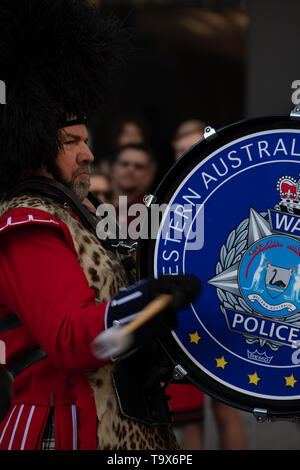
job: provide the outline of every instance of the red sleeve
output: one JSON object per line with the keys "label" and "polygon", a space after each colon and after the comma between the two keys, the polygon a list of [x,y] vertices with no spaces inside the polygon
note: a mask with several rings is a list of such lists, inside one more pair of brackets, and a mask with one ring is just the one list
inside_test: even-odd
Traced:
{"label": "red sleeve", "polygon": [[8,230],[0,236],[0,274],[1,296],[10,311],[15,312],[32,337],[47,354],[50,360],[58,367],[68,371],[89,372],[105,364],[93,356],[90,347],[92,341],[104,328],[104,319],[106,303],[96,305],[94,292],[89,286],[86,278],[74,252],[68,245],[64,233],[58,228],[35,225],[29,225]]}

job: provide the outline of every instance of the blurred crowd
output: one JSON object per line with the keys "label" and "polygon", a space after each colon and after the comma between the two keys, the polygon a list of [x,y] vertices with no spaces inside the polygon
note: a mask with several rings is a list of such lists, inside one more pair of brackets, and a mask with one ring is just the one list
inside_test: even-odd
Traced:
{"label": "blurred crowd", "polygon": [[[107,158],[103,159],[94,166],[91,177],[91,190],[102,202],[113,204],[116,210],[117,222],[122,223],[119,208],[119,196],[127,196],[127,210],[135,203],[142,203],[144,195],[151,193],[154,189],[154,181],[160,181],[164,175],[159,175],[159,163],[150,146],[148,128],[143,119],[128,119],[124,118],[117,122],[112,131],[112,152]],[[167,389],[170,407],[174,418],[174,426],[180,441],[182,449],[189,450],[200,450],[205,448],[204,435],[205,413],[205,394],[193,385],[171,384]],[[245,426],[238,410],[213,398],[210,402],[218,431],[219,448],[227,450],[247,449],[247,435]],[[206,123],[202,121],[192,119],[180,123],[174,133],[170,138],[170,145],[173,151],[173,164],[189,149],[203,138]],[[127,217],[126,223],[130,222],[131,218]]]}

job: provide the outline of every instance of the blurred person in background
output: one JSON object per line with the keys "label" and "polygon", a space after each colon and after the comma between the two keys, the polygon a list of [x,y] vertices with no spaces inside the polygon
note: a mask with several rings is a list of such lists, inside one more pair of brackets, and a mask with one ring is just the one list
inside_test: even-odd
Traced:
{"label": "blurred person in background", "polygon": [[[117,152],[112,167],[113,203],[117,210],[117,217],[120,224],[124,221],[120,220],[119,207],[119,196],[127,196],[127,211],[131,205],[139,203],[143,205],[143,196],[151,189],[156,173],[157,165],[154,157],[150,149],[143,145],[133,144],[131,143],[122,147]],[[134,219],[134,216],[128,216],[127,223]],[[145,210],[146,213],[146,205]]]}
{"label": "blurred person in background", "polygon": [[[178,384],[172,384],[168,387],[167,392],[170,397],[169,403],[174,416],[175,424],[182,432],[181,439],[181,445],[182,449],[191,450],[204,449],[204,432],[203,425],[205,417],[204,413],[205,395],[201,390],[192,385]],[[223,450],[243,450],[247,449],[247,436],[245,426],[238,410],[219,401],[212,398],[211,405],[218,429],[219,443],[219,448]],[[188,150],[202,139],[206,125],[202,120],[188,120],[183,122],[177,127],[172,142],[174,153],[175,162]]]}
{"label": "blurred person in background", "polygon": [[[109,141],[110,150],[113,154],[121,148],[130,144],[149,146],[150,136],[150,130],[148,125],[142,117],[138,115],[130,115],[132,114],[120,116],[113,124],[110,134],[110,143]],[[111,172],[112,159],[109,155],[105,158],[101,159],[97,166],[99,170],[105,175],[109,177]]]}
{"label": "blurred person in background", "polygon": [[142,117],[138,115],[127,115],[119,117],[115,122],[112,127],[111,136],[110,138],[111,142],[111,147],[113,151],[114,151],[126,145],[131,144],[143,145],[148,146],[150,141],[150,130],[148,125]]}
{"label": "blurred person in background", "polygon": [[110,177],[111,169],[111,162],[109,158],[104,158],[100,160],[97,166],[97,169],[100,173],[108,178]]}
{"label": "blurred person in background", "polygon": [[91,174],[90,179],[90,192],[94,193],[103,203],[111,203],[113,194],[111,182],[110,178],[105,174],[98,170],[94,170]]}
{"label": "blurred person in background", "polygon": [[199,120],[188,120],[181,123],[176,130],[172,141],[172,145],[174,152],[174,156],[176,162],[187,150],[198,142],[203,138],[206,125],[203,121]]}

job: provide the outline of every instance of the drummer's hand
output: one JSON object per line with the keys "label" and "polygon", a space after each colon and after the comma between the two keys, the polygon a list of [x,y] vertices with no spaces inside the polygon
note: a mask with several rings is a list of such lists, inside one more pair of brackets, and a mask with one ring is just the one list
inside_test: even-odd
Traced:
{"label": "drummer's hand", "polygon": [[167,309],[162,312],[161,317],[165,321],[174,329],[177,323],[177,317],[176,312],[182,309],[195,300],[200,291],[201,285],[200,281],[196,276],[182,274],[180,275],[165,275],[157,279],[150,281],[149,289],[150,295],[153,298],[161,294],[171,294],[173,298]]}
{"label": "drummer's hand", "polygon": [[[108,304],[105,321],[105,326],[108,330],[114,325],[118,324],[122,326],[134,319],[146,305],[158,296],[162,294],[170,294],[173,298],[168,306],[159,314],[153,317],[135,331],[132,336],[130,347],[126,353],[133,350],[150,343],[164,336],[174,329],[177,323],[177,311],[185,307],[196,298],[200,290],[200,282],[195,276],[185,275],[166,275],[156,279],[145,279],[127,288],[122,288],[117,296],[112,299]],[[104,336],[100,334],[95,339],[93,343],[93,350],[95,355],[100,357],[101,341]]]}

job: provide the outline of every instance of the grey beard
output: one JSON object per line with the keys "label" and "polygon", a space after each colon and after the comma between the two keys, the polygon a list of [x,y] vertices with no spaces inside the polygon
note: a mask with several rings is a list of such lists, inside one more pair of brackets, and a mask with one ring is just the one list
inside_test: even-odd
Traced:
{"label": "grey beard", "polygon": [[51,172],[55,180],[56,179],[59,182],[70,188],[81,202],[87,197],[89,191],[90,185],[90,179],[88,178],[84,181],[75,181],[75,177],[69,182],[64,180],[61,175],[59,170],[55,162],[54,164],[48,166],[47,170]]}
{"label": "grey beard", "polygon": [[85,181],[75,181],[75,179],[72,179],[71,182],[67,183],[65,181],[65,183],[75,194],[82,203],[87,196],[89,191],[90,185],[90,181],[88,177]]}

